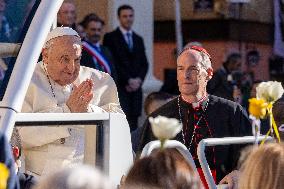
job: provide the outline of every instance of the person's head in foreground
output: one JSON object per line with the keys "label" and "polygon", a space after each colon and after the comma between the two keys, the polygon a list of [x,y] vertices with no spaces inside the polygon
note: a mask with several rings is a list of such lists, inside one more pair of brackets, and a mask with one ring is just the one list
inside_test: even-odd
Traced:
{"label": "person's head in foreground", "polygon": [[145,113],[147,116],[149,115],[163,105],[170,101],[174,96],[164,92],[152,92],[154,93],[150,93],[146,98],[144,104],[144,109]]}
{"label": "person's head in foreground", "polygon": [[35,189],[114,189],[113,185],[98,171],[89,166],[84,165],[80,165],[80,166],[72,168],[68,168],[62,169],[54,173],[50,174],[45,177],[36,185]]}
{"label": "person's head in foreground", "polygon": [[139,189],[145,188],[146,189],[155,189],[153,188],[162,189],[197,189],[201,188],[200,180],[198,176],[183,155],[176,149],[167,148],[162,150],[153,151],[151,155],[137,160],[132,167],[126,177],[124,185],[123,184],[122,189],[130,189],[134,188]]}
{"label": "person's head in foreground", "polygon": [[183,98],[188,101],[192,102],[196,101],[201,98],[207,94],[206,89],[207,83],[212,77],[213,73],[213,69],[211,65],[211,60],[210,56],[204,48],[196,46],[192,46],[187,48],[182,51],[178,57],[177,62],[177,78],[178,82],[179,90]]}
{"label": "person's head in foreground", "polygon": [[284,145],[277,143],[269,143],[252,149],[247,158],[242,165],[240,170],[241,172],[239,180],[239,189],[279,189],[283,188],[284,184]]}

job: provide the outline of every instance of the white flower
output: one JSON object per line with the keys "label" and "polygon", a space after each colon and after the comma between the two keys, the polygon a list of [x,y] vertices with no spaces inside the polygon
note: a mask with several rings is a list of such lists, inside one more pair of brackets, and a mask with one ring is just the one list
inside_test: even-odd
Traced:
{"label": "white flower", "polygon": [[280,98],[283,94],[284,91],[282,86],[280,82],[274,81],[269,81],[267,82],[263,82],[259,84],[256,88],[256,94],[257,98],[261,98],[268,102],[274,102]]}
{"label": "white flower", "polygon": [[261,82],[256,88],[256,94],[257,98],[261,99],[261,98],[265,100],[266,102],[268,98],[269,97],[267,91],[269,86],[268,82]]}
{"label": "white flower", "polygon": [[271,95],[274,100],[275,101],[282,97],[284,91],[282,86],[280,82],[273,82],[271,88],[273,88],[273,90],[271,90]]}
{"label": "white flower", "polygon": [[151,117],[149,118],[150,124],[151,122],[152,129],[154,136],[160,140],[164,140],[173,138],[180,132],[182,128],[182,125],[177,119],[173,118],[168,118],[163,116],[159,116],[155,118]]}

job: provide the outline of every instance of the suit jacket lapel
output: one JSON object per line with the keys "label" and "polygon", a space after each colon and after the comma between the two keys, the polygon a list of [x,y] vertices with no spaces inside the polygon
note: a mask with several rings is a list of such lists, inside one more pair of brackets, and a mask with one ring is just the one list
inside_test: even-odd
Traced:
{"label": "suit jacket lapel", "polygon": [[134,52],[137,46],[137,40],[138,38],[135,32],[133,32],[132,35],[133,44],[133,48],[132,51]]}
{"label": "suit jacket lapel", "polygon": [[118,27],[116,31],[117,33],[118,38],[120,41],[120,43],[123,47],[124,45],[125,50],[126,48],[128,52],[129,51],[130,53],[128,45],[124,38],[123,34]]}

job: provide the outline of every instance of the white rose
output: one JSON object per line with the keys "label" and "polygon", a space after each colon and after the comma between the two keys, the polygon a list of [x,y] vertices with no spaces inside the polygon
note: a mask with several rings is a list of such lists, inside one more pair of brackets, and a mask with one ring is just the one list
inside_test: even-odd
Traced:
{"label": "white rose", "polygon": [[269,86],[268,82],[261,82],[256,88],[256,94],[257,98],[261,98],[265,100],[266,101],[267,101],[269,100],[269,96],[267,92]]}
{"label": "white rose", "polygon": [[181,131],[182,127],[182,125],[177,119],[173,118],[168,118],[163,116],[159,116],[155,118],[151,117],[149,118],[150,124],[151,122],[152,129],[154,136],[160,140],[164,140],[173,138]]}
{"label": "white rose", "polygon": [[269,92],[270,97],[272,97],[272,101],[275,101],[282,97],[284,91],[282,86],[280,82],[275,81],[273,82],[272,82],[270,86],[271,90],[269,90],[270,94]]}
{"label": "white rose", "polygon": [[277,100],[282,96],[284,91],[282,86],[280,82],[273,81],[269,81],[267,82],[263,82],[259,84],[256,88],[256,94],[257,98],[261,98],[268,102],[273,102]]}

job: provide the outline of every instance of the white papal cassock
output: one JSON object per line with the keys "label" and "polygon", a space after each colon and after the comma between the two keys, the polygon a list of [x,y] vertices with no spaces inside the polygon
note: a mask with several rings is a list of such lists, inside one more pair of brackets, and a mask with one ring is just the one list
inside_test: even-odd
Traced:
{"label": "white papal cassock", "polygon": [[[35,126],[31,127],[23,127],[19,128],[19,132],[24,150],[25,160],[25,169],[37,175],[42,175],[57,170],[61,167],[72,166],[83,162],[84,150],[84,127],[71,127],[73,126],[63,127],[50,127]],[[70,111],[65,103],[69,97],[72,91],[72,85],[62,86],[56,83],[50,78],[51,87],[47,76],[44,70],[42,61],[37,65],[27,92],[24,103],[22,108],[22,112],[44,113],[65,113]],[[116,86],[112,78],[108,74],[89,68],[81,66],[78,78],[74,83],[78,85],[85,80],[92,78],[94,85],[93,90],[94,96],[88,109],[89,112],[112,112],[123,113],[120,107]],[[61,138],[65,138],[65,141],[62,145]],[[52,88],[54,92],[54,96],[52,92]]]}

